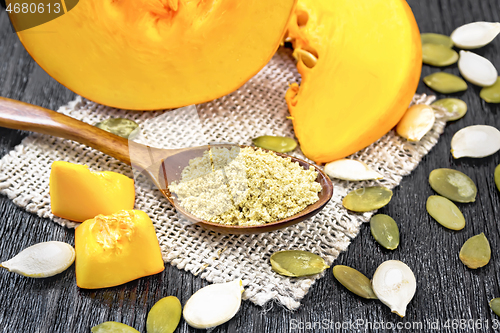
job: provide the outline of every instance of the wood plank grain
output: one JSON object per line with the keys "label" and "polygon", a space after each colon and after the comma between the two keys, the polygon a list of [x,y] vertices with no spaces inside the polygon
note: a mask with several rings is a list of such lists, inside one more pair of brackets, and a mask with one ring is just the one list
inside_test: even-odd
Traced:
{"label": "wood plank grain", "polygon": [[[453,160],[449,152],[451,136],[459,129],[471,124],[487,124],[500,127],[500,106],[486,103],[479,98],[479,88],[470,84],[466,92],[452,95],[465,100],[470,109],[463,119],[448,124],[440,141],[412,174],[404,178],[399,187],[395,189],[391,203],[379,211],[393,217],[399,225],[401,234],[401,246],[394,251],[383,250],[371,237],[368,225],[363,225],[359,234],[335,263],[354,267],[370,277],[381,262],[391,259],[402,260],[412,268],[417,278],[417,293],[408,307],[407,316],[402,319],[391,313],[386,306],[375,300],[364,300],[350,293],[334,279],[330,270],[314,284],[297,311],[291,312],[276,304],[269,304],[262,308],[244,301],[240,312],[229,322],[216,328],[213,332],[328,332],[343,330],[325,329],[308,330],[297,328],[308,323],[318,322],[335,329],[335,324],[348,326],[344,332],[373,332],[430,331],[429,322],[439,321],[439,332],[490,332],[493,320],[499,319],[488,308],[489,299],[500,296],[500,260],[498,253],[500,238],[500,196],[493,180],[493,168],[500,163],[500,154],[479,160],[467,159]],[[193,292],[209,283],[168,265],[163,273],[131,282],[119,287],[93,291],[78,289],[75,284],[74,267],[55,277],[39,280],[22,277],[4,271],[0,272],[0,331],[5,332],[89,332],[92,326],[107,320],[116,320],[130,325],[144,333],[147,312],[156,301],[167,295],[176,295],[183,305]],[[12,98],[54,109],[73,99],[75,95],[52,79],[30,58],[11,29],[6,12],[0,11],[0,96]],[[425,211],[425,200],[434,193],[426,181],[431,170],[440,167],[455,168],[471,176],[478,186],[478,196],[475,203],[459,205],[467,221],[466,229],[457,232],[446,230],[432,219]],[[0,195],[0,261],[9,258],[24,248],[35,243],[48,240],[74,241],[73,231],[61,227],[50,221],[28,213],[16,206],[6,197]],[[500,21],[500,4],[498,0],[409,0],[409,4],[414,12],[421,31],[449,34],[459,25],[477,20]],[[492,260],[487,266],[477,270],[469,270],[458,260],[458,251],[467,238],[484,231],[493,249]],[[12,130],[0,129],[0,156],[6,155],[27,133]],[[422,323],[424,329],[398,330],[349,325],[360,320],[366,323]],[[443,326],[446,320],[481,320],[483,327],[488,322],[490,329],[458,329]],[[500,38],[496,38],[493,43],[476,51],[500,67]],[[191,328],[182,320],[176,332],[203,332]],[[442,70],[424,65],[422,76]],[[420,82],[418,93],[435,94]],[[459,75],[458,67],[453,65],[443,70]],[[446,95],[436,94],[440,99]]]}

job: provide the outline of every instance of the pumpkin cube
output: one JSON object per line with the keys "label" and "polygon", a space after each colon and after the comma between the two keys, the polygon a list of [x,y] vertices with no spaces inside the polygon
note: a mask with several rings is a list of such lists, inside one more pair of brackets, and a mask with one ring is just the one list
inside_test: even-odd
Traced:
{"label": "pumpkin cube", "polygon": [[99,215],[82,223],[75,231],[75,247],[76,257],[75,261],[77,285],[81,288],[92,289],[116,286],[146,276],[156,274],[164,270],[164,264],[160,248],[152,221],[145,212],[137,210],[124,210],[111,215]]}
{"label": "pumpkin cube", "polygon": [[128,177],[112,171],[96,172],[90,171],[86,165],[82,165],[61,161],[55,161],[52,165],[50,177],[50,182],[49,189],[51,201],[51,209],[53,214],[60,217],[75,221],[80,222],[90,219],[100,214],[107,215],[112,214],[121,210],[130,210],[134,208],[135,194],[134,181]]}

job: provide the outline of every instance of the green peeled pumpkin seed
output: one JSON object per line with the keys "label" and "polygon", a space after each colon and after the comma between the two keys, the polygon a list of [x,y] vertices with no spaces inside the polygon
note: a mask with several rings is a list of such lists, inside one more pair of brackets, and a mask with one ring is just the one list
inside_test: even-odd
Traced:
{"label": "green peeled pumpkin seed", "polygon": [[147,318],[146,325],[147,333],[173,333],[177,327],[179,323],[182,313],[182,306],[180,302],[177,297],[173,296],[169,296],[163,298],[156,302],[149,312]]}
{"label": "green peeled pumpkin seed", "polygon": [[288,137],[270,136],[261,136],[251,140],[253,144],[258,147],[277,152],[282,153],[293,151],[297,146],[297,142],[293,139]]}
{"label": "green peeled pumpkin seed", "polygon": [[131,139],[138,134],[138,124],[131,120],[123,118],[110,118],[94,125],[101,129],[124,138]]}
{"label": "green peeled pumpkin seed", "polygon": [[477,189],[475,184],[468,176],[461,172],[453,169],[442,168],[431,171],[429,177],[429,182],[431,187],[439,194],[453,201],[463,203],[474,202],[477,193]]}
{"label": "green peeled pumpkin seed", "polygon": [[462,230],[465,226],[465,219],[463,215],[457,206],[453,202],[446,198],[438,195],[433,195],[428,198],[426,204],[426,209],[429,214],[440,224],[446,228],[453,230]]}
{"label": "green peeled pumpkin seed", "polygon": [[481,89],[480,93],[480,97],[484,100],[489,103],[500,103],[500,78],[499,76],[494,84],[488,87],[485,87]]}
{"label": "green peeled pumpkin seed", "polygon": [[445,46],[448,48],[452,48],[454,44],[451,38],[448,36],[440,34],[432,33],[422,33],[421,35],[421,39],[422,45],[427,44],[436,44]]}
{"label": "green peeled pumpkin seed", "polygon": [[297,277],[317,274],[322,272],[329,267],[321,257],[313,253],[297,250],[287,250],[273,253],[270,258],[272,269],[279,274],[292,277]]}
{"label": "green peeled pumpkin seed", "polygon": [[460,251],[459,256],[460,260],[469,268],[474,269],[482,267],[486,265],[490,261],[491,255],[491,250],[489,242],[483,233],[482,233],[468,239],[463,245]]}
{"label": "green peeled pumpkin seed", "polygon": [[392,191],[384,187],[380,186],[376,186],[374,187],[370,187],[360,188],[352,191],[345,196],[342,202],[343,206],[347,209],[356,212],[365,212],[375,210],[383,207],[389,203],[392,197]]}
{"label": "green peeled pumpkin seed", "polygon": [[350,291],[359,296],[368,299],[377,299],[377,297],[374,293],[371,285],[371,281],[364,275],[355,269],[347,266],[341,265],[337,265],[333,267],[333,274],[336,279],[346,288]]}
{"label": "green peeled pumpkin seed", "polygon": [[422,44],[422,59],[423,63],[430,65],[439,67],[448,66],[457,62],[459,58],[459,56],[457,52],[450,48],[442,45],[436,44]]}
{"label": "green peeled pumpkin seed", "polygon": [[495,169],[494,174],[494,178],[497,189],[500,191],[500,163]]}
{"label": "green peeled pumpkin seed", "polygon": [[396,249],[399,244],[399,230],[397,225],[395,221],[390,216],[383,214],[375,214],[370,220],[370,225],[371,233],[375,240],[382,246],[387,249],[392,250]]}
{"label": "green peeled pumpkin seed", "polygon": [[423,78],[424,83],[429,87],[434,90],[441,93],[446,94],[464,91],[468,88],[467,84],[464,80],[459,77],[455,75],[443,72],[438,72],[427,76]]}
{"label": "green peeled pumpkin seed", "polygon": [[435,101],[430,105],[435,106],[444,108],[447,112],[453,115],[448,118],[448,121],[453,121],[457,120],[461,118],[466,114],[467,110],[467,104],[463,101],[459,99],[455,98],[446,98]]}
{"label": "green peeled pumpkin seed", "polygon": [[140,332],[131,327],[127,325],[117,322],[112,321],[108,321],[100,324],[91,328],[91,332],[94,333],[138,333]]}
{"label": "green peeled pumpkin seed", "polygon": [[500,298],[495,298],[490,301],[489,304],[490,307],[497,316],[500,316]]}

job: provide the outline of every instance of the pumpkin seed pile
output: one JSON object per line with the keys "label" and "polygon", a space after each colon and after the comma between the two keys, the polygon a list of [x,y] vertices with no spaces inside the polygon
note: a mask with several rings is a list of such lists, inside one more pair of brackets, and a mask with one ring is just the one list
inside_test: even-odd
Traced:
{"label": "pumpkin seed pile", "polygon": [[490,261],[491,255],[491,250],[489,242],[483,232],[468,239],[463,245],[460,251],[459,256],[460,260],[469,268],[474,269],[485,266]]}
{"label": "pumpkin seed pile", "polygon": [[372,187],[365,187],[354,190],[347,194],[344,198],[342,202],[343,206],[347,209],[356,212],[366,212],[378,209],[383,207],[389,203],[392,197],[392,191],[382,186],[376,186]]}
{"label": "pumpkin seed pile", "polygon": [[375,240],[382,246],[387,249],[392,250],[396,249],[399,244],[399,229],[395,221],[390,216],[383,214],[375,214],[370,220],[370,225],[371,233]]}
{"label": "pumpkin seed pile", "polygon": [[321,257],[313,253],[299,250],[287,250],[273,253],[270,258],[272,269],[276,272],[281,275],[292,277],[298,277],[311,275],[320,273],[329,267]]}
{"label": "pumpkin seed pile", "polygon": [[[459,55],[451,48],[454,46],[463,49],[474,49],[482,47],[490,43],[500,32],[500,23],[496,22],[474,22],[459,27],[453,31],[450,37],[444,35],[429,33],[421,34],[422,46],[422,55],[423,63],[439,67],[451,65],[458,61],[458,67],[461,74],[467,81],[479,86],[484,87],[479,96],[489,103],[500,103],[500,84],[498,78],[498,72],[492,63],[487,59],[475,53],[461,50]],[[430,75],[424,78],[425,84],[435,91],[446,94],[463,91],[467,89],[467,84],[460,78],[451,74],[442,72],[438,72]]]}
{"label": "pumpkin seed pile", "polygon": [[127,139],[131,139],[135,137],[139,132],[139,127],[137,123],[129,119],[121,118],[110,118],[96,124],[94,125],[101,129],[111,133]]}

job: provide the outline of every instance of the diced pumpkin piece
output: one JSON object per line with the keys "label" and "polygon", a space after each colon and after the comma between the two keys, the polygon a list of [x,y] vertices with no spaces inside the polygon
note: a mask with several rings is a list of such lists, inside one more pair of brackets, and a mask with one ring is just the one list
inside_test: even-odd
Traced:
{"label": "diced pumpkin piece", "polygon": [[81,288],[92,289],[116,286],[146,276],[156,274],[164,270],[164,265],[160,248],[152,221],[145,212],[138,210],[126,210],[110,215],[99,215],[92,219],[87,220],[77,227],[75,233],[75,247],[76,257],[75,261],[77,285]]}
{"label": "diced pumpkin piece", "polygon": [[288,39],[292,41],[295,55],[298,60],[297,68],[301,76],[301,84],[292,84],[286,94],[286,99],[293,122],[294,130],[304,154],[317,163],[325,163],[345,157],[373,143],[394,127],[406,111],[418,85],[422,65],[420,34],[412,12],[405,0],[299,0],[288,27]]}
{"label": "diced pumpkin piece", "polygon": [[100,214],[108,215],[123,210],[129,210],[134,208],[135,194],[134,181],[128,177],[118,173],[110,171],[98,172],[90,171],[86,165],[75,164],[63,161],[54,161],[51,168],[49,192],[51,200],[51,210],[54,215],[74,221],[81,222],[94,217]]}
{"label": "diced pumpkin piece", "polygon": [[[44,24],[17,33],[19,38],[32,57],[48,74],[76,93],[99,103],[125,109],[158,109],[179,107],[208,101],[230,93],[238,88],[265,66],[279,46],[282,39],[296,0],[256,0],[252,1],[232,0],[82,0],[65,14]],[[14,26],[22,26],[28,15],[11,11],[10,16]]]}

